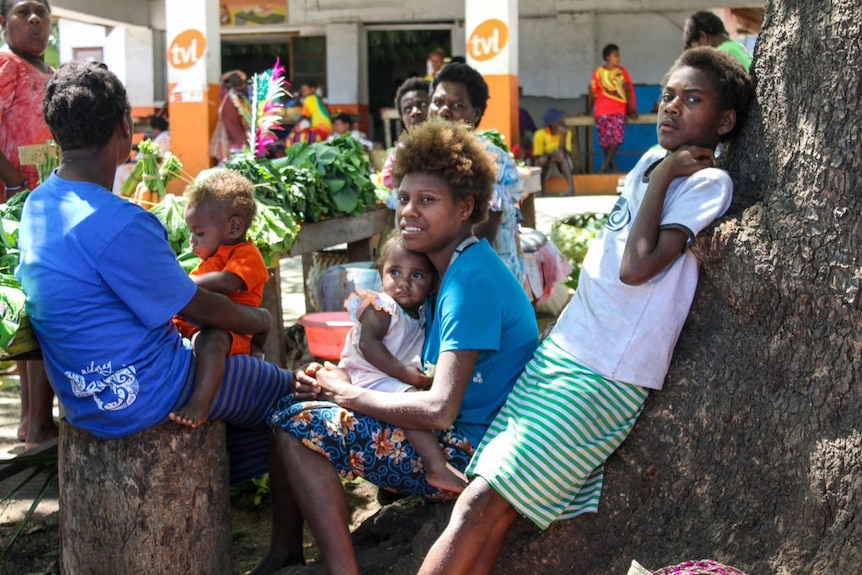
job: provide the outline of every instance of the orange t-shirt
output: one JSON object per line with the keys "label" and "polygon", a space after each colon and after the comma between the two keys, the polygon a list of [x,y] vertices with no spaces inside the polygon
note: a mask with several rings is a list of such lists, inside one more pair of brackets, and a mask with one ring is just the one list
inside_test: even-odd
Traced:
{"label": "orange t-shirt", "polygon": [[[246,241],[235,245],[222,245],[209,259],[202,261],[189,275],[193,277],[215,272],[226,271],[234,274],[241,278],[247,289],[226,294],[228,298],[237,303],[257,307],[262,303],[264,284],[269,280],[269,273],[262,255],[258,248],[252,242]],[[252,336],[231,333],[233,340],[230,355],[245,354],[250,353]],[[174,322],[184,337],[190,338],[200,329],[179,317],[175,317]]]}

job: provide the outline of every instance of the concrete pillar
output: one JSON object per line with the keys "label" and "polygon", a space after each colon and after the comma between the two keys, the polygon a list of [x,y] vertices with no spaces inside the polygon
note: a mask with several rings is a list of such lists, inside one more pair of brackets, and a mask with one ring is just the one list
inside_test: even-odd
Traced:
{"label": "concrete pillar", "polygon": [[369,125],[367,55],[367,38],[365,28],[359,23],[332,23],[326,25],[327,83],[325,90],[327,106],[332,116],[338,113],[348,113],[359,119],[358,128],[367,133]]}
{"label": "concrete pillar", "polygon": [[496,129],[504,136],[507,144],[511,147],[518,143],[518,0],[499,0],[495,2],[488,2],[484,0],[466,0],[465,12],[466,48],[467,62],[482,74],[489,86],[491,99],[478,129]]}
{"label": "concrete pillar", "polygon": [[218,117],[220,71],[221,65],[220,43],[219,0],[171,0],[171,7],[166,12],[167,63],[168,69],[168,95],[172,151],[182,162],[186,171],[193,177],[210,166],[209,141]]}
{"label": "concrete pillar", "polygon": [[138,27],[118,27],[110,30],[105,37],[104,53],[105,63],[120,79],[126,88],[131,103],[134,108],[152,109],[154,105],[154,72],[153,49],[153,34],[150,29]]}

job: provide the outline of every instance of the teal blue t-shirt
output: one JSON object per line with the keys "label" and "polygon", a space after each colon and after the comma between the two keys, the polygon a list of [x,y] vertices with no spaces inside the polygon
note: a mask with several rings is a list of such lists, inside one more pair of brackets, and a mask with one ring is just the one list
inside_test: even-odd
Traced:
{"label": "teal blue t-shirt", "polygon": [[472,379],[467,389],[455,425],[476,447],[496,414],[505,401],[516,380],[538,346],[539,336],[534,310],[523,288],[485,239],[467,248],[449,267],[445,274],[434,306],[429,306],[424,355],[424,361],[436,365],[439,355],[445,351],[468,350],[480,351]]}

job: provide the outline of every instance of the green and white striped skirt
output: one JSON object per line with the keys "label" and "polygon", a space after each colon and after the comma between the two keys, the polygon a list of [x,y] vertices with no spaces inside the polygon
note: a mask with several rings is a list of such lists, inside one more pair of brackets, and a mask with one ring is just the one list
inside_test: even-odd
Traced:
{"label": "green and white striped skirt", "polygon": [[587,512],[597,512],[602,488],[604,463],[626,438],[641,412],[648,393],[647,389],[610,380],[577,363],[574,358],[547,337],[527,365],[503,407],[490,426],[466,471],[468,475],[481,476],[516,509],[542,529],[546,529],[553,521],[572,518]]}

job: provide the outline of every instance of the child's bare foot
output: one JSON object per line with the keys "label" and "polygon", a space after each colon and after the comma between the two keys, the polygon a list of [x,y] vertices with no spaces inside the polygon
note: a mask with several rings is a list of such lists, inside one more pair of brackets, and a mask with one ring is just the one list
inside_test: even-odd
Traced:
{"label": "child's bare foot", "polygon": [[177,412],[173,412],[169,413],[169,419],[178,424],[195,428],[201,426],[208,420],[209,410],[209,406],[198,405],[195,401],[193,397],[186,406]]}
{"label": "child's bare foot", "polygon": [[429,484],[444,492],[459,493],[463,491],[467,487],[468,483],[467,477],[460,471],[447,463],[444,465],[426,469],[426,477]]}

